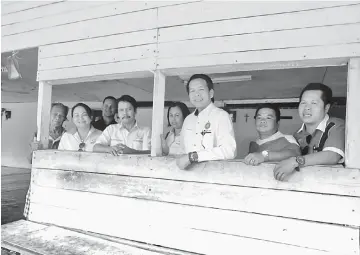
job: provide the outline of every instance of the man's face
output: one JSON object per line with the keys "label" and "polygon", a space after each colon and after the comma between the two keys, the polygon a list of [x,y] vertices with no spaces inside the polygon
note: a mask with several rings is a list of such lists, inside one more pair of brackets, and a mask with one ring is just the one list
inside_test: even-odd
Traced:
{"label": "man's face", "polygon": [[118,113],[119,119],[122,123],[126,124],[131,123],[134,121],[135,121],[135,115],[136,113],[132,104],[128,102],[120,101],[118,104]]}
{"label": "man's face", "polygon": [[208,106],[214,94],[214,90],[212,88],[209,92],[209,89],[205,80],[201,79],[195,79],[190,82],[189,87],[189,98],[191,103],[197,108],[204,108]]}
{"label": "man's face", "polygon": [[304,92],[301,99],[298,110],[301,120],[306,124],[317,124],[321,122],[324,118],[328,111],[330,107],[328,103],[325,107],[323,100],[321,99],[322,93],[322,91],[318,90],[310,90]]}
{"label": "man's face", "polygon": [[59,106],[55,105],[57,106],[52,107],[50,115],[51,121],[51,125],[54,127],[58,127],[62,126],[63,122],[66,120],[65,111],[63,107]]}
{"label": "man's face", "polygon": [[111,117],[114,116],[116,109],[116,101],[112,99],[106,99],[103,104],[102,109],[103,115],[107,117]]}
{"label": "man's face", "polygon": [[255,123],[257,131],[262,134],[267,134],[271,135],[277,132],[278,128],[278,124],[276,120],[276,114],[274,110],[269,108],[263,108],[261,109],[260,109],[255,117]]}

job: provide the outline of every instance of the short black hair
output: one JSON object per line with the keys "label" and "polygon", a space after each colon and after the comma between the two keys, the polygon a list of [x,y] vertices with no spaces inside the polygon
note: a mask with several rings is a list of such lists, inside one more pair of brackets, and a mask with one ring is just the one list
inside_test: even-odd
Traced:
{"label": "short black hair", "polygon": [[87,113],[90,118],[93,116],[92,109],[87,105],[83,103],[77,103],[72,109],[71,113],[71,117],[73,117],[73,113],[75,108],[79,107],[83,107]]}
{"label": "short black hair", "polygon": [[[205,80],[209,90],[214,90],[214,85],[212,80],[208,75],[204,74],[195,74],[191,76],[186,85],[186,90],[189,95],[189,85],[192,80],[197,79],[201,79]],[[213,102],[214,102],[214,97],[210,100]]]}
{"label": "short black hair", "polygon": [[137,111],[137,106],[138,108],[137,102],[132,96],[128,95],[122,95],[121,97],[116,100],[116,104],[118,107],[118,103],[121,102],[126,102],[130,103],[133,107],[135,112]]}
{"label": "short black hair", "polygon": [[324,84],[320,83],[310,83],[306,85],[301,92],[299,99],[301,101],[303,93],[306,91],[314,90],[318,90],[322,91],[321,99],[323,100],[325,106],[332,103],[332,92],[331,88]]}
{"label": "short black hair", "polygon": [[103,103],[104,105],[104,103],[107,99],[114,100],[116,103],[116,98],[112,96],[108,96],[104,98]]}
{"label": "short black hair", "polygon": [[257,115],[259,110],[264,108],[268,108],[274,110],[276,117],[276,122],[279,122],[280,121],[281,113],[280,115],[280,110],[277,104],[265,103],[258,105],[257,109],[256,110],[254,118],[256,118]]}
{"label": "short black hair", "polygon": [[51,109],[56,106],[62,107],[64,111],[65,119],[67,119],[68,111],[69,111],[69,107],[63,104],[58,102],[59,103],[53,103],[52,102]]}
{"label": "short black hair", "polygon": [[190,111],[186,105],[187,104],[185,104],[181,102],[170,102],[170,105],[169,105],[167,114],[168,126],[172,126],[170,124],[169,117],[170,109],[174,107],[179,107],[182,113],[184,121],[185,119],[190,113]]}

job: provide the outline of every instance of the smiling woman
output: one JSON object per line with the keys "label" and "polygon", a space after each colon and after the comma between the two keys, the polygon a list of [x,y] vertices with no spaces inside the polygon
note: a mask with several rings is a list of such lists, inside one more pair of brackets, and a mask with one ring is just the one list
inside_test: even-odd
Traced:
{"label": "smiling woman", "polygon": [[77,103],[72,109],[72,120],[76,127],[76,131],[74,132],[69,131],[64,134],[61,139],[58,150],[83,151],[87,151],[92,152],[96,139],[103,133],[99,130],[94,128],[91,124],[92,111],[91,111],[90,107],[82,103]]}

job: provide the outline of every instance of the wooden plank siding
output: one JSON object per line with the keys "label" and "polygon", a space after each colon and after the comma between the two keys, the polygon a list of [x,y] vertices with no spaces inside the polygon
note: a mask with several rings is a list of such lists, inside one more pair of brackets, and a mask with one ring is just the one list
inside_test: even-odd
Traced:
{"label": "wooden plank siding", "polygon": [[[155,69],[162,70],[167,75],[187,74],[195,71],[212,72],[223,72],[247,70],[285,68],[346,64],[349,58],[360,55],[360,38],[357,32],[360,28],[360,2],[308,2],[262,3],[260,9],[258,3],[242,2],[224,2],[220,3],[207,1],[151,2],[106,2],[100,5],[85,4],[83,10],[76,4],[68,5],[64,2],[21,11],[24,15],[21,19],[18,12],[15,18],[10,13],[5,16],[7,24],[3,26],[2,45],[2,52],[22,48],[39,47],[39,65],[38,80],[52,80],[56,83],[68,83],[76,77],[85,81],[92,76],[92,80],[102,79],[109,74],[123,74],[126,78],[130,72],[134,72],[135,77],[150,77]],[[53,6],[60,6],[58,10]],[[42,9],[44,14],[40,15]]]}
{"label": "wooden plank siding", "polygon": [[279,190],[292,190],[302,192],[316,192],[324,194],[330,194],[346,196],[360,197],[360,173],[358,169],[343,168],[341,165],[332,167],[326,166],[305,167],[301,172],[295,174],[286,182],[281,182],[274,180],[273,175],[274,164],[263,164],[259,167],[250,166],[240,161],[223,161],[205,162],[194,166],[186,174],[177,168],[174,158],[170,157],[157,157],[156,161],[151,157],[141,157],[129,155],[124,155],[117,157],[105,154],[93,153],[75,153],[63,151],[48,150],[34,152],[34,159],[41,156],[41,159],[33,161],[32,168],[59,169],[70,171],[76,171],[107,174],[119,174],[135,176],[147,178],[147,177],[171,180],[204,182],[209,183],[231,185],[246,187],[258,187]]}
{"label": "wooden plank siding", "polygon": [[[252,254],[260,254],[265,248],[269,253],[286,254],[348,254],[359,255],[360,197],[359,191],[360,172],[356,169],[348,169],[333,167],[307,167],[296,175],[297,182],[276,182],[272,175],[273,164],[263,164],[257,167],[247,166],[240,161],[213,162],[201,163],[188,171],[182,171],[176,168],[175,159],[168,157],[153,157],[136,155],[116,157],[105,154],[50,151],[36,151],[33,162],[31,197],[29,220],[122,238],[200,254],[237,254],[242,251]],[[348,193],[350,186],[355,191],[351,194]]]}

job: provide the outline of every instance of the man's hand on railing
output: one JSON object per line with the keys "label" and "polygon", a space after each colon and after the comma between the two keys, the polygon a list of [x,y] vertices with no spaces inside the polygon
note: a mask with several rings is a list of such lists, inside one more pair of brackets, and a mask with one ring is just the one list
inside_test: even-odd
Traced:
{"label": "man's hand on railing", "polygon": [[178,167],[182,170],[185,170],[191,163],[189,159],[189,158],[188,154],[184,154],[179,156],[176,158],[176,163]]}
{"label": "man's hand on railing", "polygon": [[274,176],[276,180],[283,181],[289,176],[295,172],[296,171],[296,167],[298,167],[298,163],[296,161],[295,157],[291,157],[278,163],[275,167],[274,170]]}

